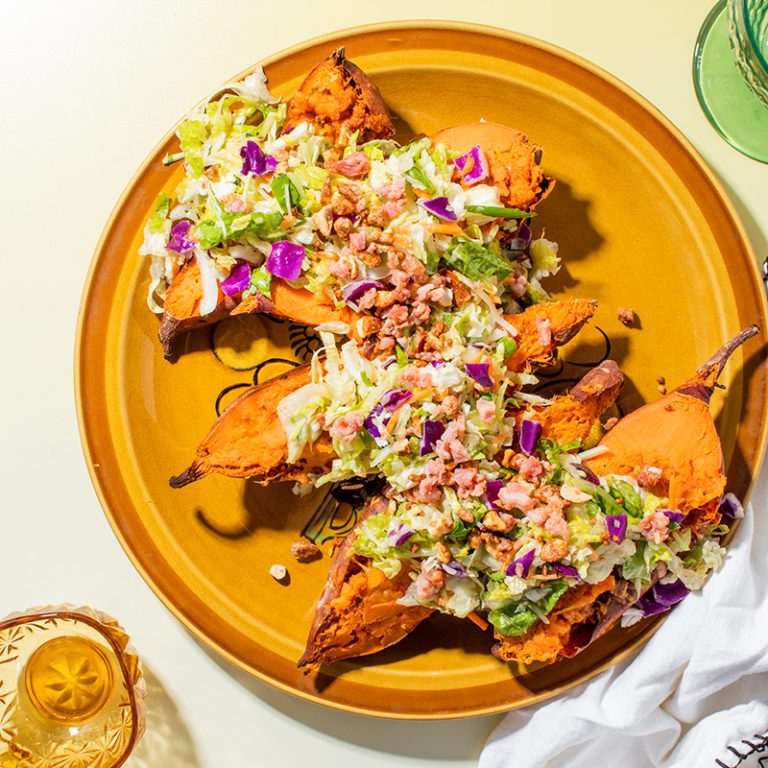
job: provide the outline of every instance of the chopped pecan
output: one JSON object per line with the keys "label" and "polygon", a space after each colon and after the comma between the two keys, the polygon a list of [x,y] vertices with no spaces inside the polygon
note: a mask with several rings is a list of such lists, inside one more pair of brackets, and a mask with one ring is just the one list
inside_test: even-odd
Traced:
{"label": "chopped pecan", "polygon": [[631,307],[619,307],[617,311],[617,317],[622,324],[627,327],[632,327],[637,322],[637,314]]}
{"label": "chopped pecan", "polygon": [[450,551],[446,545],[441,542],[436,542],[435,546],[436,556],[437,560],[442,563],[449,563],[452,559],[452,555]]}
{"label": "chopped pecan", "polygon": [[298,540],[291,545],[291,553],[298,562],[307,562],[316,559],[322,555],[322,553],[319,547],[310,541]]}
{"label": "chopped pecan", "polygon": [[325,205],[316,213],[312,215],[312,220],[315,226],[322,236],[327,238],[331,235],[333,224],[333,211],[331,205]]}
{"label": "chopped pecan", "polygon": [[341,215],[333,224],[333,228],[336,234],[344,239],[348,239],[353,229],[353,224],[351,220]]}
{"label": "chopped pecan", "polygon": [[355,205],[349,200],[335,193],[331,199],[331,204],[333,212],[337,216],[348,216],[355,213]]}
{"label": "chopped pecan", "polygon": [[361,338],[365,338],[376,333],[381,329],[382,323],[380,319],[373,316],[367,315],[358,320],[357,325],[357,330]]}
{"label": "chopped pecan", "polygon": [[374,251],[366,250],[359,255],[360,260],[368,267],[376,267],[381,265],[382,260],[380,255]]}
{"label": "chopped pecan", "polygon": [[507,533],[515,527],[516,523],[515,518],[508,514],[504,513],[499,513],[495,510],[490,510],[483,518],[482,522],[484,527],[492,531]]}
{"label": "chopped pecan", "polygon": [[559,538],[555,538],[545,543],[541,549],[540,558],[545,562],[555,562],[560,560],[568,554],[569,548],[565,541]]}
{"label": "chopped pecan", "polygon": [[384,209],[383,205],[377,204],[370,207],[367,217],[368,223],[382,228],[386,226],[387,222],[387,218],[384,213]]}

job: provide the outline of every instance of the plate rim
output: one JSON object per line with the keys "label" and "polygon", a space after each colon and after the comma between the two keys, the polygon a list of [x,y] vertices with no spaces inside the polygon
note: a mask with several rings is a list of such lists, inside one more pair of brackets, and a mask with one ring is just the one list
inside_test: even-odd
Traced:
{"label": "plate rim", "polygon": [[[339,711],[394,720],[431,721],[450,720],[501,714],[555,697],[589,680],[638,651],[660,627],[667,616],[660,616],[620,651],[602,663],[590,668],[557,687],[543,692],[533,692],[510,703],[475,707],[463,712],[392,711],[347,704],[289,685],[250,665],[223,647],[203,628],[194,623],[164,590],[144,566],[129,544],[108,503],[102,481],[96,470],[91,436],[86,420],[83,392],[83,371],[88,365],[82,353],[84,342],[83,333],[95,275],[104,246],[126,201],[136,184],[156,157],[160,148],[169,141],[186,114],[205,100],[205,95],[177,120],[152,148],[128,181],[106,220],[90,261],[79,305],[74,352],[74,376],[75,400],[79,437],[89,476],[101,507],[114,534],[131,563],[154,594],[191,634],[237,668],[286,693]],[[261,59],[222,83],[219,88],[240,80],[260,66],[265,67],[308,48],[332,42],[342,42],[345,37],[402,30],[442,30],[486,35],[535,48],[582,68],[607,83],[637,104],[666,130],[691,159],[714,192],[742,242],[753,282],[760,287],[764,285],[753,244],[735,207],[723,185],[699,152],[674,123],[655,105],[621,79],[584,57],[560,46],[530,35],[490,25],[450,20],[415,19],[372,23],[343,28],[303,40]],[[744,500],[745,507],[752,493],[763,465],[768,444],[768,417],[761,424],[755,452],[754,468]],[[765,290],[758,290],[763,318],[768,318],[768,301]]]}

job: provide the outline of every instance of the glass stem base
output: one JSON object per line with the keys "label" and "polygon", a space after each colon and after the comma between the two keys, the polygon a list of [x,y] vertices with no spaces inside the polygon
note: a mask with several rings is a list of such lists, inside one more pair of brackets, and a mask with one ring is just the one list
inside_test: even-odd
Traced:
{"label": "glass stem base", "polygon": [[731,145],[744,154],[762,162],[768,163],[768,107],[752,92],[739,71],[729,44],[727,0],[720,0],[707,17],[699,33],[694,53],[693,78],[698,100],[704,112],[712,125]]}

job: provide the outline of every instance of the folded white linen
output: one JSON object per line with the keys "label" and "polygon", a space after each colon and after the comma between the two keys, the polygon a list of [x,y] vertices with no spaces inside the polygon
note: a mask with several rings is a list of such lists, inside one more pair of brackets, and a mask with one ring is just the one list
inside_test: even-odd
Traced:
{"label": "folded white linen", "polygon": [[559,698],[510,713],[493,732],[482,753],[478,768],[699,768],[768,768],[768,471],[762,472],[743,520],[729,546],[726,562],[699,593],[691,594],[675,608],[659,630],[633,659],[626,660]]}

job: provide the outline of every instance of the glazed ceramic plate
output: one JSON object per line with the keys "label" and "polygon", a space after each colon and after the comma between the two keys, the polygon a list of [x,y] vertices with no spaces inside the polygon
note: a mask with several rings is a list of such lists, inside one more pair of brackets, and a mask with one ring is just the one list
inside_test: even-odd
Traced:
{"label": "glazed ceramic plate", "polygon": [[[277,374],[306,357],[316,342],[303,328],[263,318],[232,320],[189,336],[175,365],[164,361],[157,339],[158,319],[147,310],[148,264],[137,255],[145,222],[160,191],[174,188],[182,169],[162,166],[161,157],[178,146],[170,132],[135,176],[109,222],[94,259],[83,300],[77,363],[79,419],[92,478],[115,532],[143,577],[189,629],[232,662],[287,692],[341,709],[400,718],[439,718],[501,712],[563,691],[636,649],[654,628],[652,623],[612,632],[574,659],[547,667],[515,668],[490,656],[491,637],[468,622],[445,618],[430,619],[401,644],[372,657],[335,665],[319,677],[305,677],[296,668],[329,566],[329,556],[302,566],[292,560],[288,547],[303,531],[319,542],[344,533],[352,523],[348,509],[322,494],[298,498],[286,484],[264,490],[241,480],[213,476],[180,490],[169,489],[168,478],[186,467],[220,409],[245,386]],[[684,138],[652,107],[624,85],[581,59],[544,43],[494,29],[448,23],[405,23],[352,30],[306,43],[263,62],[273,92],[289,98],[312,66],[339,46],[374,79],[397,120],[399,138],[481,118],[519,128],[544,147],[543,165],[559,182],[534,223],[560,244],[565,266],[552,287],[557,297],[594,297],[601,302],[594,324],[565,350],[564,364],[543,383],[551,389],[562,388],[609,353],[629,377],[619,406],[626,411],[657,397],[657,375],[674,385],[686,379],[726,339],[749,323],[762,323],[766,314],[763,289],[746,236],[720,186]],[[759,351],[764,331],[727,368],[728,399],[715,399],[732,490],[746,495],[763,451],[766,373]],[[617,306],[632,306],[643,328],[629,330],[616,321]],[[267,574],[274,562],[289,566],[290,585],[280,585]]]}

